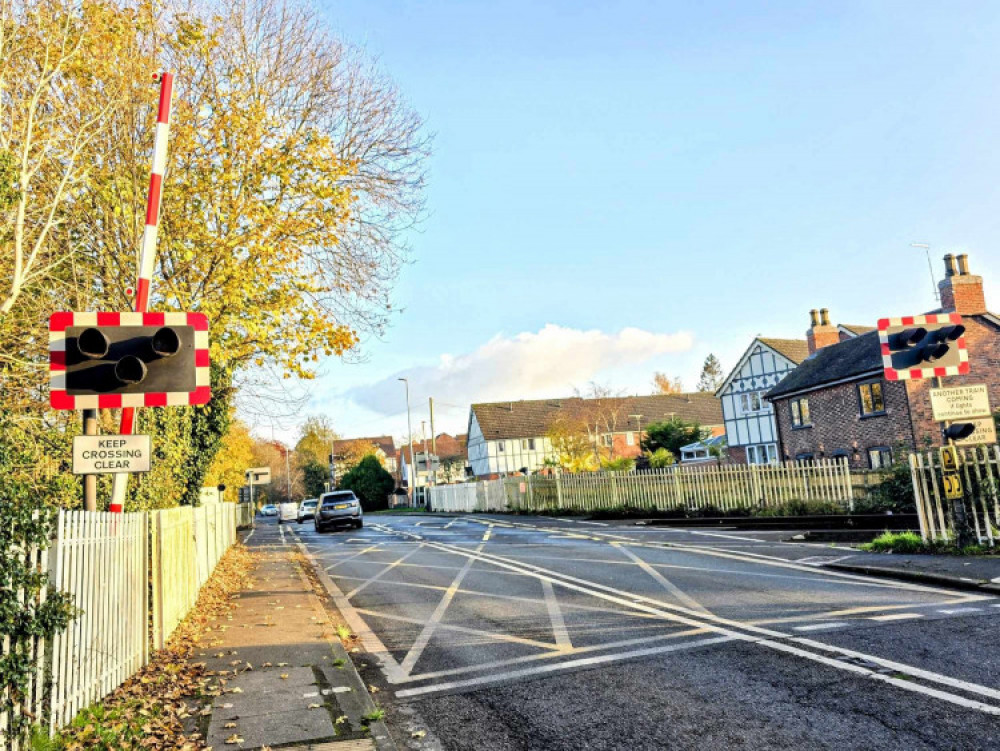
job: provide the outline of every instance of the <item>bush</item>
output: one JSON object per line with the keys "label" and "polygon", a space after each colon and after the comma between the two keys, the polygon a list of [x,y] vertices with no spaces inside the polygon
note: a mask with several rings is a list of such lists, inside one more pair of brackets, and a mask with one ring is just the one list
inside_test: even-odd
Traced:
{"label": "bush", "polygon": [[635,462],[633,459],[625,457],[618,457],[620,458],[602,460],[602,469],[606,471],[623,472],[631,472],[635,467]]}
{"label": "bush", "polygon": [[391,474],[383,468],[377,457],[373,455],[367,455],[358,464],[342,477],[337,488],[352,490],[359,498],[364,511],[369,512],[388,508],[388,497],[395,487],[395,482]]}
{"label": "bush", "polygon": [[930,552],[927,545],[919,534],[911,532],[892,532],[886,531],[870,542],[861,546],[862,549],[872,552],[882,552],[908,554]]}

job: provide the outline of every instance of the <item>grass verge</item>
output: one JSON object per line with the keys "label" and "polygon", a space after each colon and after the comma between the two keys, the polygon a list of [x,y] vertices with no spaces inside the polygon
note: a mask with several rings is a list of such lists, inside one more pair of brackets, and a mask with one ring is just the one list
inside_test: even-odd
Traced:
{"label": "grass verge", "polygon": [[1000,555],[1000,550],[982,545],[972,545],[960,548],[950,543],[935,541],[924,541],[920,535],[912,532],[892,532],[886,531],[870,542],[859,546],[863,551],[874,552],[904,554],[928,554],[951,555]]}

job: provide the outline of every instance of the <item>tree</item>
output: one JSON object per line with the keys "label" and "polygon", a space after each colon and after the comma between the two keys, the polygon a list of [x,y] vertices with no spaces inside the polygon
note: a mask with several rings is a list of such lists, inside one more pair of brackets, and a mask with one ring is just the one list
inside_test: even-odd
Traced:
{"label": "tree", "polygon": [[591,439],[586,422],[581,417],[559,416],[551,425],[546,434],[555,455],[554,464],[569,472],[577,472],[590,471],[596,468],[597,464],[594,456],[594,445]]}
{"label": "tree", "polygon": [[311,498],[318,498],[326,489],[326,484],[329,480],[329,471],[327,466],[311,460],[301,465],[302,479],[305,496]]}
{"label": "tree", "polygon": [[307,418],[300,428],[300,436],[295,448],[296,455],[303,466],[311,462],[326,463],[334,443],[339,437],[333,428],[331,420],[326,415],[314,415]]}
{"label": "tree", "polygon": [[654,372],[653,382],[654,393],[661,394],[679,394],[683,393],[683,387],[680,379],[676,377],[672,379],[664,373],[658,372]]}
{"label": "tree", "polygon": [[367,455],[353,469],[341,478],[338,484],[338,488],[352,490],[357,495],[361,502],[363,510],[367,512],[388,508],[388,497],[395,487],[395,482],[390,473],[385,470],[374,455]]}
{"label": "tree", "polygon": [[673,454],[666,449],[661,447],[651,452],[647,452],[646,455],[648,466],[652,469],[662,469],[674,464],[676,460]]}
{"label": "tree", "polygon": [[723,374],[721,364],[714,355],[710,353],[705,359],[698,382],[697,389],[700,392],[705,392],[714,393],[722,383],[723,379]]}
{"label": "tree", "polygon": [[709,431],[696,422],[690,422],[676,417],[665,421],[652,423],[645,429],[642,444],[644,450],[654,452],[662,448],[670,452],[674,457],[679,456],[681,447],[704,439],[709,436]]}
{"label": "tree", "polygon": [[244,485],[246,481],[245,471],[254,465],[254,441],[246,425],[238,420],[233,420],[227,433],[223,436],[220,448],[206,475],[205,483],[208,487],[224,484],[231,493],[228,497],[236,499],[236,489]]}
{"label": "tree", "polygon": [[372,456],[381,465],[383,460],[377,455],[378,447],[369,441],[358,439],[337,442],[337,449],[338,453],[337,460],[337,471],[339,475],[349,471],[360,463],[365,457]]}
{"label": "tree", "polygon": [[595,461],[598,465],[605,459],[615,459],[614,434],[620,431],[620,426],[628,424],[628,407],[621,391],[616,391],[607,385],[591,382],[585,395],[577,391],[577,396],[581,398],[579,413],[587,427],[593,446]]}

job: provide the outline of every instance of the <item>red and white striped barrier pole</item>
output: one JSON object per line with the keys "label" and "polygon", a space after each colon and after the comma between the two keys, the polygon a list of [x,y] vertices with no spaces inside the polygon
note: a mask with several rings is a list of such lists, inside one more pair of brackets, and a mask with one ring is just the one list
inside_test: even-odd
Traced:
{"label": "red and white striped barrier pole", "polygon": [[[165,71],[157,76],[160,84],[160,93],[153,153],[153,163],[147,200],[147,213],[141,248],[135,297],[135,311],[145,313],[148,308],[151,280],[155,264],[156,247],[162,183],[166,165],[167,145],[171,109],[173,74]],[[117,513],[122,513],[129,475],[123,473],[113,475],[113,488],[109,511]],[[120,433],[127,436],[133,432],[135,408],[125,407],[121,412]]]}

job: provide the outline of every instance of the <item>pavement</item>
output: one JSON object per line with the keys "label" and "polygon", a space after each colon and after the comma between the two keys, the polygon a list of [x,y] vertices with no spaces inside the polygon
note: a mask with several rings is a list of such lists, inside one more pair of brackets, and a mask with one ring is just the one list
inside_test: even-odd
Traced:
{"label": "pavement", "polygon": [[207,744],[215,749],[271,747],[299,751],[327,749],[331,751],[395,751],[384,722],[364,719],[377,708],[336,632],[335,623],[316,594],[299,561],[297,551],[284,543],[284,531],[271,522],[244,536],[244,543],[260,554],[252,588],[240,593],[231,616],[215,621],[199,642],[195,658],[215,674],[212,687],[221,693],[212,701],[204,730]]}
{"label": "pavement", "polygon": [[[830,565],[871,565],[868,555],[847,546],[784,542],[780,533],[687,530],[575,519],[479,515],[369,515],[365,529],[316,534],[311,525],[287,525],[276,547],[306,554],[321,584],[365,650],[351,655],[365,684],[376,688],[392,735],[399,749],[525,749],[701,749],[706,748],[979,749],[1000,747],[1000,598],[987,591],[925,582],[896,580],[831,569]],[[936,575],[991,581],[995,560],[934,561]],[[909,571],[926,565],[910,555]],[[259,536],[281,534],[260,526]]]}

